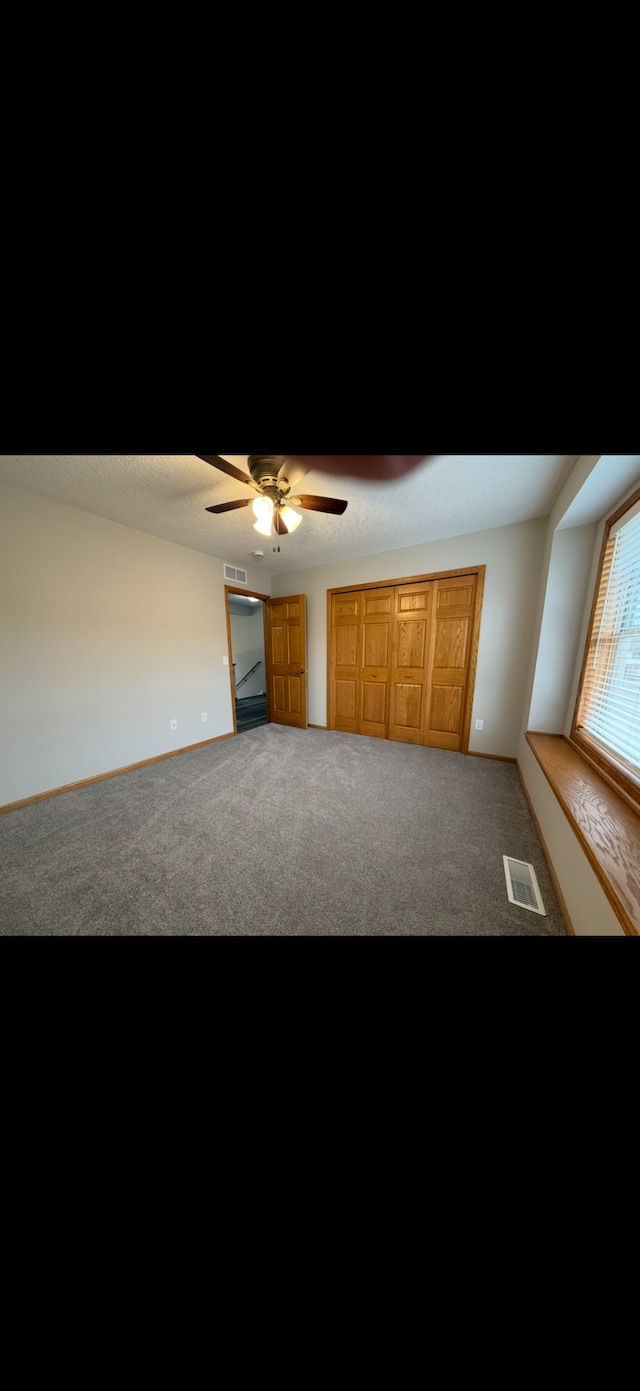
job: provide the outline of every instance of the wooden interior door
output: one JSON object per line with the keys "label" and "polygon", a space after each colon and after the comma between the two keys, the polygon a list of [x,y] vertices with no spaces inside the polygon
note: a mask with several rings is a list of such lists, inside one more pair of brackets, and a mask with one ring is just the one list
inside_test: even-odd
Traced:
{"label": "wooden interior door", "polygon": [[331,627],[331,698],[333,710],[332,728],[340,732],[359,733],[361,670],[361,622],[363,594],[359,592],[332,595]]}
{"label": "wooden interior door", "polygon": [[283,598],[268,599],[266,603],[267,629],[266,659],[271,722],[284,724],[307,729],[307,674],[306,663],[307,645],[306,622],[306,595],[296,595]]}
{"label": "wooden interior door", "polygon": [[389,735],[392,740],[420,744],[424,742],[425,719],[434,581],[426,581],[397,586],[393,592],[395,596]]}
{"label": "wooden interior door", "polygon": [[428,746],[460,751],[462,743],[466,698],[469,676],[472,627],[475,607],[477,575],[471,574],[433,581],[433,616],[428,666],[429,670],[424,741]]}
{"label": "wooden interior door", "polygon": [[394,589],[384,589],[364,590],[360,596],[362,623],[360,637],[361,661],[359,703],[359,722],[357,732],[372,737],[387,738],[389,725],[389,692],[392,642],[393,606]]}

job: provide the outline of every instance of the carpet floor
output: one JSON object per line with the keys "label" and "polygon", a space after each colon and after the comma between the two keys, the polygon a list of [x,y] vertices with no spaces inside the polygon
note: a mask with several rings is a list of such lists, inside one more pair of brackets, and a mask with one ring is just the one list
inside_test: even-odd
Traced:
{"label": "carpet floor", "polygon": [[[266,724],[241,735],[0,816],[0,935],[103,935],[564,936],[567,932],[515,765],[354,735]],[[533,863],[547,915],[537,915],[507,901],[502,854]]]}

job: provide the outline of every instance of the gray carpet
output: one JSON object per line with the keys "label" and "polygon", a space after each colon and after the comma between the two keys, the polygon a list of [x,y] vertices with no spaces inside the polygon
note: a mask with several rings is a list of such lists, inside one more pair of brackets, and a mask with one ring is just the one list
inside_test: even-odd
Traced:
{"label": "gray carpet", "polygon": [[[232,739],[0,816],[0,933],[4,935],[86,935],[565,936],[565,927],[515,765],[347,734],[266,725]],[[508,902],[502,854],[533,862],[547,913],[544,918]]]}

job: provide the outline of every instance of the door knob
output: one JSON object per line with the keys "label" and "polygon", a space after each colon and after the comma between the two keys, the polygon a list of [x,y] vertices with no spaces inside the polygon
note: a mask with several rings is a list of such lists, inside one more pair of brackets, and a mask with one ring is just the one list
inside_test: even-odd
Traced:
{"label": "door knob", "polygon": [[305,674],[305,669],[301,669],[298,674],[300,675]]}

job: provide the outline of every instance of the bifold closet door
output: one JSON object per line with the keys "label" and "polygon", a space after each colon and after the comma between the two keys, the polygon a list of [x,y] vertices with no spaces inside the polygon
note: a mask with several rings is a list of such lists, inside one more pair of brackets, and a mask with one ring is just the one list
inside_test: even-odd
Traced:
{"label": "bifold closet door", "polygon": [[332,595],[332,611],[333,727],[340,732],[358,733],[361,673],[360,645],[362,602],[362,594],[358,592]]}
{"label": "bifold closet door", "polygon": [[390,673],[393,612],[393,589],[369,590],[333,595],[332,606],[333,725],[336,730],[386,738],[388,731],[389,681]]}
{"label": "bifold closet door", "polygon": [[460,751],[464,737],[478,578],[476,574],[333,594],[331,606],[332,638],[332,729]]}
{"label": "bifold closet door", "polygon": [[471,664],[471,640],[476,598],[477,574],[433,581],[433,602],[424,742],[428,746],[460,751],[462,744],[467,691]]}
{"label": "bifold closet door", "polygon": [[362,621],[360,643],[362,659],[359,733],[372,737],[387,738],[389,723],[389,703],[394,591],[390,588],[366,590],[361,595],[361,607]]}
{"label": "bifold closet door", "polygon": [[394,587],[394,617],[389,739],[421,745],[424,741],[425,717],[428,679],[428,663],[431,644],[431,620],[434,584],[431,580]]}

